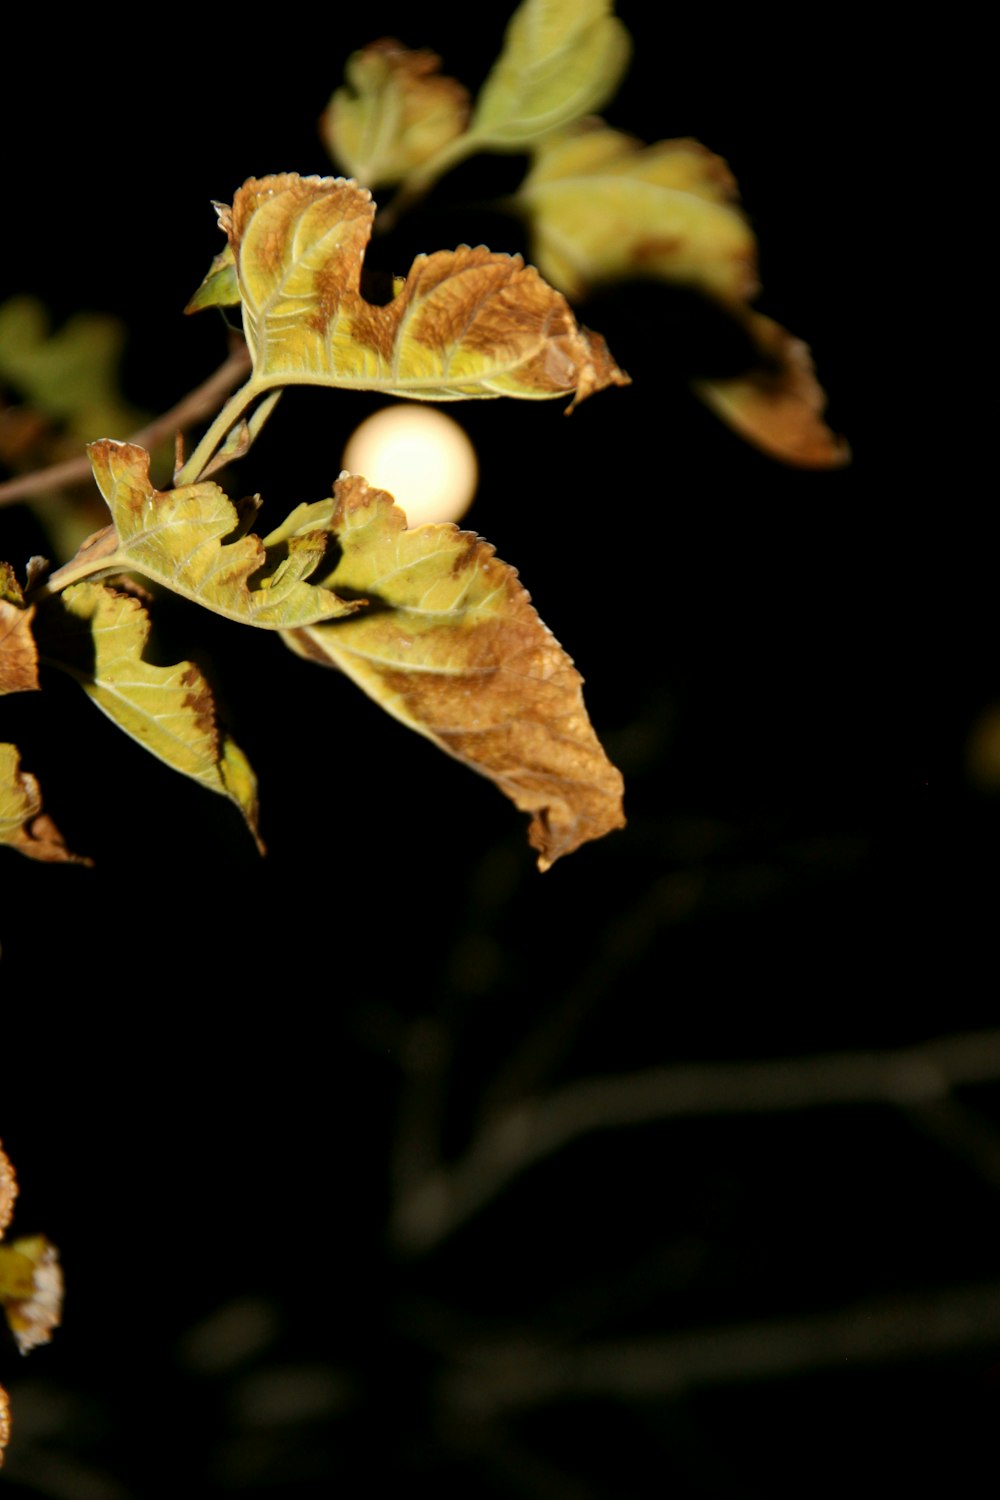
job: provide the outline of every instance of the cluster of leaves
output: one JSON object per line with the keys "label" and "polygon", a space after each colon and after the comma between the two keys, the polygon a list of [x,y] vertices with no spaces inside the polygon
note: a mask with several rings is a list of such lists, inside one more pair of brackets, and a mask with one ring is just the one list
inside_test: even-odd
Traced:
{"label": "cluster of leaves", "polygon": [[[703,383],[699,393],[728,420],[778,456],[814,466],[841,462],[845,451],[821,421],[822,396],[803,345],[748,307],[756,287],[754,241],[725,164],[694,141],[671,141],[647,148],[589,116],[615,92],[630,55],[629,37],[607,0],[524,0],[510,22],[503,48],[473,107],[463,86],[440,75],[436,56],[383,40],[354,55],[324,118],[324,135],[350,180],[285,174],[248,181],[217,213],[226,242],[188,309],[240,307],[250,372],[185,461],[179,439],[172,488],[157,489],[143,445],[102,438],[88,447],[92,472],[112,518],[56,573],[34,558],[22,584],[9,564],[0,565],[0,694],[37,690],[39,662],[67,671],[114,722],[166,763],[234,801],[257,837],[257,786],[247,758],[219,723],[208,682],[190,661],[162,668],[146,661],[150,596],[134,575],[244,625],[279,631],[293,652],[342,670],[391,713],[497,784],[530,818],[541,867],[623,823],[621,776],[605,756],[586,715],[578,672],[535,613],[515,573],[480,539],[449,524],[407,527],[404,512],[360,476],[341,475],[330,497],[300,507],[262,538],[251,532],[260,498],[233,504],[209,475],[248,452],[286,386],[308,384],[423,400],[571,397],[570,407],[607,386],[629,384],[602,340],[579,325],[565,297],[636,272],[693,284],[723,304],[750,332],[766,363],[740,380]],[[533,161],[514,203],[531,225],[535,258],[549,281],[520,258],[467,247],[418,256],[383,305],[366,298],[362,267],[376,217],[370,186],[396,186],[388,217],[395,218],[458,161],[483,150],[529,152]],[[33,858],[72,860],[13,744],[0,745],[0,839]]]}
{"label": "cluster of leaves", "polygon": [[[0,1244],[0,1305],[22,1353],[50,1340],[53,1329],[60,1324],[63,1286],[57,1251],[44,1235],[35,1235],[14,1240],[8,1245]],[[12,1217],[18,1190],[13,1166],[0,1145],[0,1240],[2,1240]],[[0,1384],[0,1466],[10,1435],[9,1401],[5,1389]]]}

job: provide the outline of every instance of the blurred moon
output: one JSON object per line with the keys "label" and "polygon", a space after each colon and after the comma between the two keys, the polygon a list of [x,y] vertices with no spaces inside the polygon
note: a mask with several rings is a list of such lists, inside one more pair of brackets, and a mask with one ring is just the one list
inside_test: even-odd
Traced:
{"label": "blurred moon", "polygon": [[463,429],[451,418],[434,406],[406,403],[383,408],[361,423],[346,443],[341,466],[352,473],[362,475],[372,486],[387,490],[406,513],[410,527],[425,522],[457,521],[468,509],[476,489],[478,467],[474,448]]}

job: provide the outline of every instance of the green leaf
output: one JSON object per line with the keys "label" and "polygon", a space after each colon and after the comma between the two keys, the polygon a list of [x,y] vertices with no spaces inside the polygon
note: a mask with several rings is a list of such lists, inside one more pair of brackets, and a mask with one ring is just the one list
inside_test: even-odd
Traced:
{"label": "green leaf", "polygon": [[469,110],[469,93],[460,83],[439,73],[440,59],[430,50],[410,50],[394,39],[381,39],[352,54],[345,67],[346,86],[335,92],[320,123],[321,134],[331,155],[352,177],[365,186],[395,184],[436,155],[464,130]]}
{"label": "green leaf", "polygon": [[509,22],[502,51],[479,93],[468,134],[484,146],[518,151],[589,113],[599,110],[614,95],[630,60],[631,42],[625,26],[611,14],[613,0],[524,0]]}
{"label": "green leaf", "polygon": [[187,660],[165,668],[143,661],[150,631],[149,615],[138,597],[95,583],[83,582],[67,588],[57,600],[64,614],[46,639],[46,658],[74,677],[94,703],[129,736],[170,767],[236,802],[257,839],[257,800],[255,779],[242,752],[218,725],[211,687],[197,666]]}
{"label": "green leaf", "polygon": [[91,864],[90,860],[73,854],[67,849],[64,840],[50,817],[42,811],[41,793],[36,777],[20,770],[20,756],[16,746],[9,743],[0,743],[0,844],[7,844],[29,857],[40,861]]}
{"label": "green leaf", "polygon": [[361,266],[375,216],[370,194],[348,180],[287,175],[248,181],[219,216],[236,258],[247,340],[255,367],[248,393],[295,383],[382,391],[387,394],[437,400],[506,395],[535,400],[573,394],[575,402],[608,385],[628,383],[600,339],[579,328],[564,298],[517,256],[496,255],[482,247],[417,257],[399,294],[382,307],[365,302],[360,289]]}
{"label": "green leaf", "polygon": [[18,296],[0,306],[0,382],[15,390],[40,412],[62,424],[84,441],[110,430],[130,430],[140,424],[140,415],[124,403],[119,393],[119,367],[127,334],[123,322],[113,316],[78,312],[53,334],[50,330],[50,317],[43,303],[31,296]]}
{"label": "green leaf", "polygon": [[193,601],[238,622],[265,628],[289,628],[355,612],[360,604],[339,599],[327,589],[305,581],[324,559],[329,539],[322,532],[297,536],[286,547],[268,554],[257,535],[240,535],[241,515],[215,482],[203,482],[164,492],[156,490],[149,477],[149,455],[139,446],[104,440],[88,447],[96,481],[109,507],[114,522],[50,580],[51,589],[64,588],[82,574],[95,574],[94,560],[100,561],[103,575],[132,569]]}
{"label": "green leaf", "polygon": [[209,307],[227,307],[240,305],[240,294],[232,249],[227,245],[213,260],[208,272],[184,309],[185,313],[190,314]]}
{"label": "green leaf", "polygon": [[[374,607],[347,622],[309,627],[285,634],[289,646],[304,657],[339,667],[387,711],[496,784],[532,820],[529,836],[543,869],[587,841],[623,825],[622,779],[598,742],[583,705],[581,676],[537,615],[514,570],[496,558],[492,546],[451,524],[406,527],[406,519],[387,493],[373,489],[359,476],[342,476],[331,500],[301,508],[296,520],[304,529],[327,523],[343,551],[328,586],[366,594]],[[296,523],[290,516],[282,535]]]}

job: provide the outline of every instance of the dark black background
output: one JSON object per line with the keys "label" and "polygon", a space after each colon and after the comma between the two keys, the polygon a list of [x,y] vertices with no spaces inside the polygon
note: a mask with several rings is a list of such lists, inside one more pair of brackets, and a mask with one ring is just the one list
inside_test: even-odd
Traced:
{"label": "dark black background", "polygon": [[[17,1231],[44,1229],[61,1245],[69,1285],[65,1328],[25,1365],[0,1345],[0,1373],[16,1404],[9,1495],[366,1494],[426,1481],[441,1496],[598,1500],[828,1493],[855,1482],[967,1484],[998,1418],[996,1086],[959,1091],[950,1135],[934,1112],[872,1104],[684,1119],[590,1134],[528,1171],[433,1252],[406,1255],[387,1238],[395,1161],[438,1116],[444,1157],[460,1158],[490,1108],[578,1081],[688,1061],[740,1061],[900,1046],[991,1024],[1000,818],[964,773],[968,732],[998,692],[990,571],[964,472],[975,396],[957,427],[931,335],[949,306],[933,280],[891,68],[826,16],[799,20],[800,31],[696,17],[654,29],[638,5],[619,6],[638,43],[633,68],[608,118],[648,140],[692,134],[730,161],[761,243],[762,309],[808,341],[853,465],[827,475],[786,470],[742,444],[688,394],[687,376],[720,371],[733,351],[712,313],[654,286],[623,288],[582,311],[635,380],[563,417],[557,403],[482,402],[453,408],[478,445],[483,483],[468,521],[517,566],[541,613],[583,670],[593,722],[626,776],[629,827],[539,876],[511,805],[335,677],[290,656],[278,641],[169,604],[161,611],[164,642],[210,661],[231,723],[261,778],[263,863],[232,809],[143,755],[61,682],[3,715],[70,845],[95,856],[94,871],[3,861],[0,978],[0,1132],[23,1180]],[[349,50],[382,33],[432,47],[473,87],[496,54],[504,17],[388,6],[360,15],[148,18],[155,44],[88,18],[77,36],[31,40],[45,85],[7,99],[3,293],[40,293],[60,318],[82,306],[117,312],[129,322],[126,391],[141,406],[163,410],[223,356],[220,322],[180,314],[220,242],[210,205],[252,174],[331,171],[314,126]],[[238,474],[275,516],[328,492],[346,436],[376,398],[293,391]],[[517,184],[521,161],[470,162],[368,258],[401,273],[414,253],[467,241],[524,250],[521,228],[482,206]],[[596,1344],[659,1339],[659,1380],[647,1394],[531,1395],[526,1346],[560,1350],[572,1370]],[[751,1326],[749,1360],[707,1355],[666,1390],[664,1341]],[[875,1353],[819,1353],[818,1320],[837,1331],[877,1324]],[[42,545],[30,516],[6,512],[1,553],[17,564]],[[503,1347],[516,1400],[489,1408],[482,1373]],[[952,1338],[934,1334],[968,1287],[984,1289]],[[229,1305],[244,1355],[212,1321]]]}

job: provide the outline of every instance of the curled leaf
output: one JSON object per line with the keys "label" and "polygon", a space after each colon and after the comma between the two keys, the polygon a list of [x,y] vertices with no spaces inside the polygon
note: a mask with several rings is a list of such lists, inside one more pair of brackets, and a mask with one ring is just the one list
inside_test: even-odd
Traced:
{"label": "curled leaf", "polygon": [[628,383],[601,339],[578,327],[565,299],[517,256],[497,255],[482,247],[417,257],[399,294],[382,307],[365,302],[359,278],[375,212],[369,193],[349,180],[286,175],[248,181],[237,193],[232,207],[220,209],[220,221],[235,255],[247,340],[254,363],[252,386],[259,390],[294,382],[379,391],[436,401],[505,395],[536,399],[574,394],[574,403],[607,385]]}
{"label": "curled leaf", "polygon": [[517,151],[603,106],[616,91],[630,59],[631,42],[624,24],[612,15],[612,0],[523,0],[508,24],[502,51],[480,91],[468,133],[484,145]]}
{"label": "curled leaf", "polygon": [[749,311],[744,321],[761,357],[761,364],[742,375],[728,379],[698,380],[692,383],[696,394],[735,430],[764,451],[790,465],[824,469],[848,463],[851,453],[845,440],[833,433],[822,418],[827,398],[816,378],[809,347],[774,321]]}
{"label": "curled leaf", "polygon": [[219,729],[211,687],[196,665],[186,661],[162,668],[142,660],[150,632],[149,616],[138,598],[99,584],[84,582],[66,588],[57,601],[63,613],[52,639],[59,654],[53,662],[74,676],[94,703],[127,734],[170,767],[236,802],[257,839],[257,782],[241,750]]}
{"label": "curled leaf", "polygon": [[29,857],[42,861],[90,864],[91,860],[73,854],[67,849],[64,840],[50,817],[42,811],[42,800],[37,778],[20,770],[20,755],[15,745],[0,742],[0,844],[7,844]]}
{"label": "curled leaf", "polygon": [[367,186],[396,184],[437,153],[464,130],[469,112],[469,93],[458,81],[440,74],[440,58],[428,50],[410,50],[394,39],[381,39],[352,54],[345,67],[346,86],[335,92],[320,123],[321,133],[331,155],[354,179]]}
{"label": "curled leaf", "polygon": [[[269,557],[257,535],[241,535],[238,511],[215,482],[203,482],[164,492],[154,489],[149,474],[149,454],[136,445],[105,440],[90,445],[88,450],[97,483],[111,512],[114,526],[91,540],[88,557],[101,547],[107,550],[105,572],[133,569],[188,598],[238,622],[266,628],[288,628],[353,612],[358,606],[306,581],[324,558],[328,539],[322,534],[299,536],[277,557]],[[71,578],[76,559],[52,578],[54,585]]]}
{"label": "curled leaf", "polygon": [[37,650],[32,632],[33,606],[25,606],[23,593],[11,566],[0,561],[0,695],[38,689]]}
{"label": "curled leaf", "polygon": [[339,667],[390,713],[490,780],[532,818],[529,836],[543,869],[587,841],[623,825],[622,778],[603,752],[583,705],[581,676],[538,616],[514,570],[496,558],[492,546],[449,523],[407,529],[405,516],[388,495],[355,476],[341,477],[332,500],[300,510],[296,523],[309,528],[324,518],[342,548],[341,560],[327,581],[331,587],[364,592],[373,606],[350,621],[293,631],[284,638],[300,655]]}

